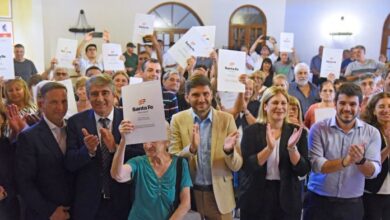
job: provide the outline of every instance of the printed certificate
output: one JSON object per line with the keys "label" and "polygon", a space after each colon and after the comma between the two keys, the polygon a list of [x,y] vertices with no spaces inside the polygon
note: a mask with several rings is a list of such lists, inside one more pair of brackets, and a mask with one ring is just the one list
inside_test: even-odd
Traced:
{"label": "printed certificate", "polygon": [[160,81],[152,81],[135,84],[122,87],[123,109],[124,115],[124,119],[132,122],[135,127],[134,131],[126,136],[126,144],[132,144],[163,140],[167,140],[166,127],[166,123],[163,104],[161,84]]}
{"label": "printed certificate", "polygon": [[76,56],[77,44],[78,44],[77,40],[67,39],[60,38],[57,42],[56,56],[55,56],[58,62],[57,66],[60,67],[69,68],[73,68],[73,61],[75,60]]}
{"label": "printed certificate", "polygon": [[325,77],[326,79],[330,72],[334,74],[336,79],[340,78],[340,74],[342,59],[342,55],[343,51],[342,49],[338,49],[324,48],[323,51],[321,66],[320,77]]}
{"label": "printed certificate", "polygon": [[144,14],[137,13],[135,17],[134,27],[133,34],[133,43],[135,44],[139,43],[140,44],[144,44],[143,39],[144,36],[149,35],[153,35],[154,27],[154,23],[155,17],[154,15]]}
{"label": "printed certificate", "polygon": [[245,92],[245,85],[239,81],[239,77],[241,74],[245,74],[246,70],[245,61],[246,63],[246,56],[245,52],[220,49],[218,59],[218,86],[217,91],[241,92]]}
{"label": "printed certificate", "polygon": [[106,70],[110,70],[114,71],[119,70],[125,70],[124,61],[120,59],[121,54],[122,56],[121,45],[119,44],[110,43],[106,43],[102,45],[103,62],[105,71]]}
{"label": "printed certificate", "polygon": [[286,52],[291,53],[294,46],[294,33],[290,33],[282,32],[280,35],[280,52]]}
{"label": "printed certificate", "polygon": [[192,28],[184,35],[168,50],[168,54],[181,66],[184,68],[187,66],[187,59],[188,59],[192,56],[210,57],[209,56],[210,52],[211,52],[209,43],[205,40],[199,32]]}

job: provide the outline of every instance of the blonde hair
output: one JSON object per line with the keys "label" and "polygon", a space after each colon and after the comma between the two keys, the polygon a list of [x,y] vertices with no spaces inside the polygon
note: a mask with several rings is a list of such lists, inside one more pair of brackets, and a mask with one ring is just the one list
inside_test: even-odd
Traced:
{"label": "blonde hair", "polygon": [[[267,123],[267,114],[264,108],[265,106],[271,98],[278,94],[282,94],[286,99],[289,104],[289,96],[286,90],[282,88],[273,86],[265,90],[261,99],[261,102],[259,110],[259,115],[257,119],[258,122],[261,123]],[[286,123],[288,118],[286,115],[285,119]]]}
{"label": "blonde hair", "polygon": [[86,83],[88,79],[87,77],[83,76],[84,77],[79,77],[76,82],[75,84],[75,88],[76,90],[82,87],[85,87],[86,85]]}
{"label": "blonde hair", "polygon": [[10,102],[10,98],[8,94],[8,90],[12,85],[17,84],[22,87],[24,95],[23,100],[24,105],[28,107],[34,106],[33,105],[33,103],[31,101],[31,96],[27,83],[21,78],[15,78],[17,79],[13,79],[6,81],[5,86],[5,95],[7,103],[8,104],[15,104]]}
{"label": "blonde hair", "polygon": [[300,123],[303,123],[302,112],[302,111],[299,100],[296,97],[289,95],[289,105],[295,106],[298,107],[298,117],[299,117],[298,119]]}
{"label": "blonde hair", "polygon": [[265,78],[266,73],[260,70],[256,70],[258,71],[253,72],[250,76],[249,78],[255,81],[255,77],[257,76],[258,77],[264,82],[266,77]]}

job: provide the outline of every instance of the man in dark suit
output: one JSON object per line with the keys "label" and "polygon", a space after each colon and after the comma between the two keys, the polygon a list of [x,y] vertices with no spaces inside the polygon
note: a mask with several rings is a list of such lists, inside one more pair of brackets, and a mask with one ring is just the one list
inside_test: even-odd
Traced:
{"label": "man in dark suit", "polygon": [[70,215],[71,195],[71,186],[72,178],[70,173],[65,169],[64,162],[64,155],[66,148],[66,134],[64,117],[67,111],[67,89],[60,83],[50,82],[41,87],[39,104],[43,113],[43,117],[38,123],[22,132],[18,135],[16,153],[16,178],[18,189],[23,200],[26,205],[26,219],[43,220],[51,219],[62,220],[69,219]]}
{"label": "man in dark suit", "polygon": [[[112,179],[110,175],[111,162],[117,146],[120,140],[120,135],[118,127],[123,118],[122,110],[114,108],[114,86],[111,78],[107,75],[97,75],[89,79],[86,84],[87,94],[91,104],[92,109],[77,114],[70,118],[68,122],[68,135],[67,144],[68,148],[66,156],[66,165],[69,170],[76,173],[75,186],[75,199],[72,208],[72,219],[78,220],[101,219],[111,219],[116,220],[127,219],[131,205],[131,190],[132,186],[127,183],[119,183]],[[125,154],[125,162],[132,157],[144,154],[143,145],[133,145],[127,147]]]}

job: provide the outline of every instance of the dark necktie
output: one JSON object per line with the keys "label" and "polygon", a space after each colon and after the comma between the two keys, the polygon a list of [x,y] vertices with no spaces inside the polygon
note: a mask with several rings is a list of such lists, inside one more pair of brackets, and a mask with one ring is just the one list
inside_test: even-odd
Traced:
{"label": "dark necktie", "polygon": [[[110,197],[110,164],[111,166],[110,161],[111,156],[109,151],[105,143],[104,144],[103,138],[101,138],[100,149],[101,149],[102,157],[102,190],[103,196],[105,199],[109,199]],[[99,122],[105,130],[106,129],[107,129],[110,122],[110,120],[106,118],[101,118],[100,117]]]}

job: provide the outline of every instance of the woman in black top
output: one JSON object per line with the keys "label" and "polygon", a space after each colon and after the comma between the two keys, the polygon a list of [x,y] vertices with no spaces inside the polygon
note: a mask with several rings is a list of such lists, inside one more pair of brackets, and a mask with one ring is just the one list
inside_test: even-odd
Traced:
{"label": "woman in black top", "polygon": [[240,184],[241,220],[266,219],[280,219],[299,220],[300,218],[302,205],[301,200],[301,188],[298,176],[305,176],[310,170],[310,164],[308,159],[307,138],[307,134],[304,128],[288,123],[288,106],[289,100],[287,92],[284,89],[276,87],[270,87],[264,93],[261,101],[258,122],[246,128],[244,132],[241,144],[241,148],[243,157],[243,163],[242,172],[244,177]]}

